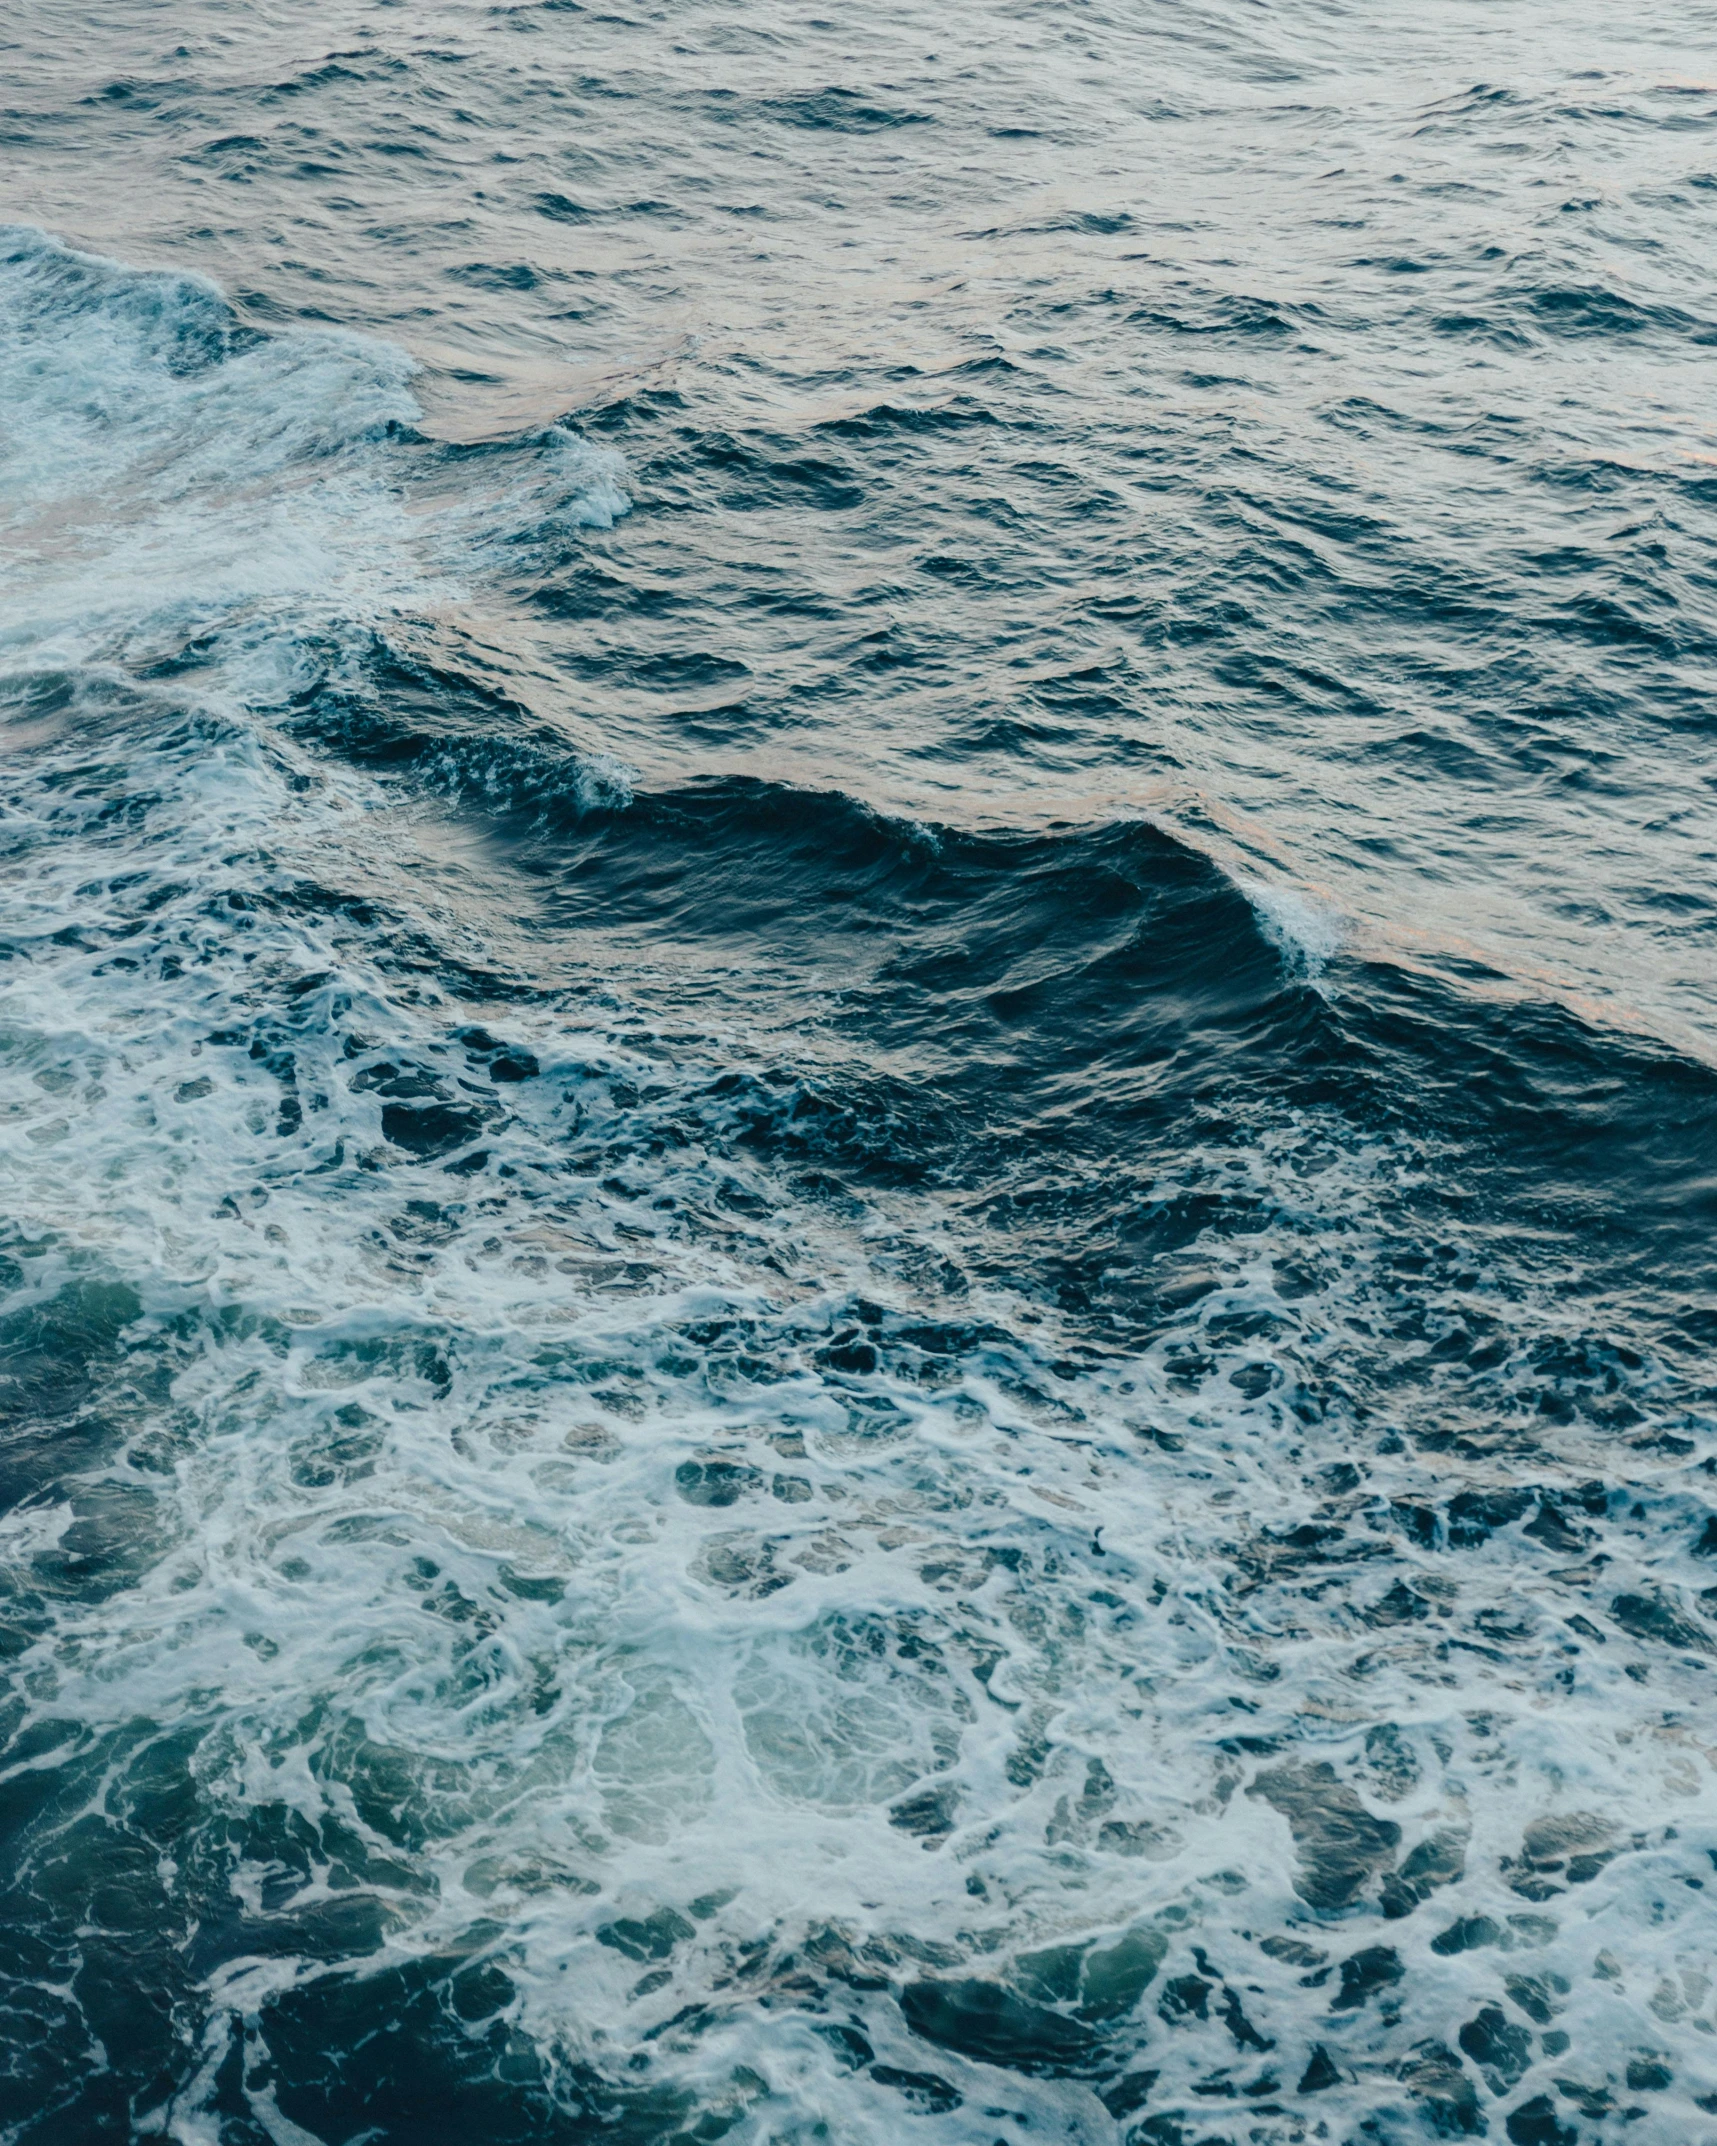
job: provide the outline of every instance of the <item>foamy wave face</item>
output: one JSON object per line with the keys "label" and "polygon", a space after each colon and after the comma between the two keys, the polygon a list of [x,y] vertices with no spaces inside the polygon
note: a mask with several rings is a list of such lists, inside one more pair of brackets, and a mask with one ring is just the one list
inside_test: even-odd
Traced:
{"label": "foamy wave face", "polygon": [[1297,888],[1241,878],[1238,884],[1254,907],[1268,936],[1291,965],[1313,982],[1321,978],[1334,956],[1340,951],[1346,936],[1341,917]]}
{"label": "foamy wave face", "polygon": [[234,637],[362,624],[454,597],[487,564],[558,531],[610,524],[629,507],[618,460],[555,428],[488,462],[450,506],[437,496],[437,449],[420,439],[409,355],[373,338],[332,330],[268,336],[242,326],[218,288],[191,274],[147,273],[64,248],[37,231],[0,232],[0,477],[8,615],[0,644],[13,662],[172,655],[188,640],[215,630]]}
{"label": "foamy wave face", "polygon": [[268,338],[243,331],[216,289],[193,276],[139,273],[15,232],[0,259],[0,388],[9,414],[3,456],[11,650],[63,638],[76,653],[94,653],[104,638],[149,626],[190,633],[227,620],[237,607],[302,603],[365,611],[395,600],[415,583],[398,492],[376,451],[391,429],[416,422],[405,353],[363,338],[332,333]]}

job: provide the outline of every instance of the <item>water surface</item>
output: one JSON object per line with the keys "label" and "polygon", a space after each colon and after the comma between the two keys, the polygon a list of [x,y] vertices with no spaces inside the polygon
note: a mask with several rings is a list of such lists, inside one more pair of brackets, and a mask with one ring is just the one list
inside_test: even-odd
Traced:
{"label": "water surface", "polygon": [[900,4],[837,19],[790,6],[49,4],[0,40],[0,722],[3,726],[0,1443],[0,2137],[19,2146],[506,2146],[506,2142],[1216,2146],[1488,2136],[1517,2146],[1717,2140],[1712,1692],[1717,1653],[1717,895],[1716,23],[1711,11]]}

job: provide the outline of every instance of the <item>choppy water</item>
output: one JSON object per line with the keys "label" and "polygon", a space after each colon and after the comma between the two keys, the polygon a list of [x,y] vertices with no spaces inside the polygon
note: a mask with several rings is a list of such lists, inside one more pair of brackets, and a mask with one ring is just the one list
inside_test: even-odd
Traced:
{"label": "choppy water", "polygon": [[827,17],[772,0],[662,7],[46,2],[11,13],[0,43],[0,713],[4,713],[0,1583],[0,2140],[242,2146],[1374,2141],[1667,2146],[1717,2139],[1717,1289],[1717,235],[1712,10],[916,4]]}

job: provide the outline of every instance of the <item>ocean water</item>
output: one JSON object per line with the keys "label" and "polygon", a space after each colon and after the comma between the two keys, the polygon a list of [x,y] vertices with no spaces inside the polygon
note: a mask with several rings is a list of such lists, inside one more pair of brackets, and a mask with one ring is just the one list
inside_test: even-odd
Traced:
{"label": "ocean water", "polygon": [[0,2139],[7,2146],[898,2146],[1261,2146],[1485,2137],[1518,2146],[1709,2146],[1717,2124],[1717,10],[1000,0],[821,13],[789,1],[36,0],[0,25],[0,1393]]}

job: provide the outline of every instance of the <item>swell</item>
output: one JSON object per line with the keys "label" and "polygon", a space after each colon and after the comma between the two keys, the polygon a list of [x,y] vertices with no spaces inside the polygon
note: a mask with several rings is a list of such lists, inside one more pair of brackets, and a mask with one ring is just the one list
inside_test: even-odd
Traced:
{"label": "swell", "polygon": [[[855,1107],[806,1103],[776,1134],[787,1146],[886,1121],[887,1139],[856,1140],[846,1155],[983,1200],[1067,1173],[1041,1234],[1063,1239],[1058,1270],[1108,1273],[1130,1229],[1119,1218],[1179,1142],[1241,1140],[1270,1113],[1338,1111],[1361,1133],[1413,1136],[1461,1158],[1462,1180],[1490,1209],[1622,1273],[1704,1290],[1717,1188],[1708,1142],[1717,1073],[1665,1043],[1601,1025],[1494,972],[1433,976],[1368,953],[1301,954],[1259,893],[1178,836],[1143,819],[991,832],[899,818],[849,795],[730,775],[647,789],[515,703],[460,676],[386,656],[361,697],[319,695],[293,719],[296,735],[369,767],[409,775],[483,823],[499,904],[521,910],[543,955],[675,978],[682,1008],[782,1038],[806,1032],[833,1046]],[[1124,1263],[1161,1248],[1159,1216]]]}
{"label": "swell", "polygon": [[[617,983],[675,1023],[747,1037],[779,1077],[750,1093],[743,1137],[750,1149],[898,1183],[934,1183],[989,1219],[1071,1307],[1147,1309],[1154,1263],[1219,1215],[1243,1227],[1245,1199],[1163,1203],[1150,1195],[1184,1146],[1238,1147],[1282,1113],[1337,1113],[1357,1137],[1407,1138],[1446,1158],[1417,1194],[1427,1224],[1482,1215],[1552,1264],[1577,1254],[1591,1281],[1641,1300],[1666,1283],[1665,1331],[1709,1296],[1717,1186],[1708,1141],[1717,1083],[1710,1066],[1651,1039],[1602,1026],[1488,971],[1463,982],[1340,948],[1317,975],[1261,901],[1197,848],[1142,819],[1002,832],[902,820],[854,797],[732,776],[648,789],[501,690],[372,638],[283,714],[286,740],[408,792],[476,829],[482,870],[468,900],[490,954],[459,953],[408,885],[345,885],[323,857],[242,897],[274,911],[341,919],[354,947],[478,1002]],[[126,744],[148,734],[176,762],[223,734],[176,703],[176,669],[140,694],[90,675],[41,673],[14,682],[15,722],[77,747],[80,794],[117,782]],[[136,807],[106,819],[123,844]]]}

